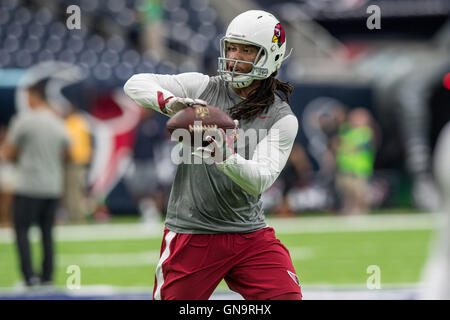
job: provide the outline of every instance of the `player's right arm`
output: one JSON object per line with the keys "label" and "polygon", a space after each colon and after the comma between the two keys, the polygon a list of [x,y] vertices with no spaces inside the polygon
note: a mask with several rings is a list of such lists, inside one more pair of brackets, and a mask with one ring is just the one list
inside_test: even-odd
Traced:
{"label": "player's right arm", "polygon": [[197,98],[203,93],[209,81],[209,76],[200,73],[190,72],[173,75],[164,75],[145,73],[133,75],[124,85],[124,90],[127,95],[137,103],[144,107],[151,108],[170,117],[178,111],[186,107],[191,104],[206,104],[206,102]]}

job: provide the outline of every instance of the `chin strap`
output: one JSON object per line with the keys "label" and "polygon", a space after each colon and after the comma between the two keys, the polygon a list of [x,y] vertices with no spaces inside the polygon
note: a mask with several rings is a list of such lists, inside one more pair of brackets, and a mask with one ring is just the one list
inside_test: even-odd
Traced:
{"label": "chin strap", "polygon": [[289,52],[282,60],[282,62],[286,61],[290,56],[292,54],[293,48],[291,48]]}
{"label": "chin strap", "polygon": [[252,83],[254,79],[251,79],[251,80],[243,82],[231,82],[231,85],[235,88],[242,88],[247,87],[252,84]]}

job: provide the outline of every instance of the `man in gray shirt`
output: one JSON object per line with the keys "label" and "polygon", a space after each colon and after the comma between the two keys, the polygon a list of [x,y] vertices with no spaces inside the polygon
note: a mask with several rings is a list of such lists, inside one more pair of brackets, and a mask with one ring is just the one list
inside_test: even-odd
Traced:
{"label": "man in gray shirt", "polygon": [[[48,284],[52,283],[53,267],[53,246],[52,231],[57,205],[63,191],[63,168],[65,159],[68,155],[69,138],[63,121],[52,109],[46,100],[45,89],[45,83],[41,81],[27,88],[30,110],[19,114],[12,120],[7,134],[6,143],[2,146],[0,154],[3,158],[16,162],[18,178],[15,194],[13,213],[13,218],[17,244],[19,252],[21,269],[26,285],[31,286],[39,283]],[[37,221],[42,233],[43,254],[42,271],[40,276],[36,275],[32,268],[30,245],[28,237],[28,230],[35,219]]]}

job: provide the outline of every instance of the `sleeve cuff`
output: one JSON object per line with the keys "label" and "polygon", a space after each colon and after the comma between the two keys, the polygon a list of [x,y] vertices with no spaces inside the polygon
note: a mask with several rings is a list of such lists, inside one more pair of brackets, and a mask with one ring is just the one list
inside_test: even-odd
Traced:
{"label": "sleeve cuff", "polygon": [[238,164],[243,162],[240,160],[244,159],[237,153],[236,153],[234,154],[233,154],[225,160],[221,162],[216,162],[217,167],[223,171],[226,167]]}

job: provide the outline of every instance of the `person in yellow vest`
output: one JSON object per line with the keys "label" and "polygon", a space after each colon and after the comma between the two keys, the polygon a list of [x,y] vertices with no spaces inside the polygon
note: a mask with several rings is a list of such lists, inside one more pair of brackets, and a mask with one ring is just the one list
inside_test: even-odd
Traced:
{"label": "person in yellow vest", "polygon": [[372,118],[369,112],[363,108],[357,108],[349,113],[348,122],[341,125],[339,132],[339,145],[336,158],[337,164],[337,176],[336,178],[337,190],[342,202],[342,214],[356,214],[367,213],[370,207],[370,199],[369,180],[372,176],[376,149],[374,139],[374,133],[371,126]]}
{"label": "person in yellow vest", "polygon": [[91,138],[89,125],[87,121],[75,108],[71,108],[70,112],[65,116],[65,122],[71,142],[70,155],[71,160],[66,164],[65,171],[65,181],[64,204],[68,214],[69,222],[80,223],[84,221],[88,210],[87,201],[87,171],[91,160],[92,152]]}

